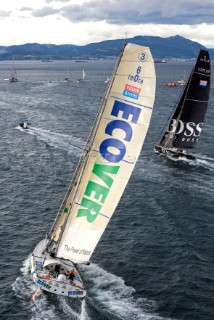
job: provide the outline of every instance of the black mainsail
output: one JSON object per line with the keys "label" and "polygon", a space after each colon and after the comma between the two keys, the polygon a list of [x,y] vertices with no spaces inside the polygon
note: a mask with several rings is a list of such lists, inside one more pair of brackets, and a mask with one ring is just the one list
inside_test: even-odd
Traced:
{"label": "black mainsail", "polygon": [[172,156],[178,157],[186,155],[186,158],[193,159],[196,157],[192,155],[187,155],[186,150],[188,149],[195,148],[202,130],[204,120],[208,105],[210,86],[210,77],[211,73],[210,64],[210,59],[208,51],[204,50],[200,50],[195,66],[193,68],[174,113],[171,119],[168,129],[164,134],[159,144],[155,144],[155,151]]}

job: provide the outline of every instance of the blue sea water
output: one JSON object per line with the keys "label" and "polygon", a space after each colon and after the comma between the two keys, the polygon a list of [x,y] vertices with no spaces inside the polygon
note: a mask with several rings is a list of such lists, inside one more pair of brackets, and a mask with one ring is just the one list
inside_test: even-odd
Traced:
{"label": "blue sea water", "polygon": [[[42,293],[34,301],[30,300],[36,288],[30,274],[30,255],[35,246],[45,235],[51,226],[76,166],[98,110],[106,85],[104,81],[110,74],[113,65],[113,61],[90,61],[84,64],[86,78],[84,83],[62,83],[69,69],[74,79],[81,78],[82,64],[69,61],[55,61],[51,63],[43,63],[39,61],[15,62],[19,82],[11,83],[3,80],[13,62],[0,62],[0,201],[0,212],[1,220],[0,231],[1,249],[0,262],[1,268],[0,281],[0,319],[28,319],[135,320],[168,320],[212,320],[214,316],[214,201],[213,197],[214,185],[214,150],[213,146],[214,132],[213,126],[214,118],[214,81],[212,80],[209,105],[204,128],[196,151],[198,158],[196,162],[184,161],[173,161],[161,157],[154,153],[153,147],[181,92],[182,87],[169,88],[163,87],[162,83],[179,80],[191,70],[193,62],[174,62],[156,65],[157,81],[156,99],[150,127],[139,160],[119,205],[92,257],[90,266],[81,266],[84,279],[88,287],[88,293],[84,301],[77,301],[64,297]],[[31,123],[32,129],[28,131],[21,130],[17,124],[26,120]]]}

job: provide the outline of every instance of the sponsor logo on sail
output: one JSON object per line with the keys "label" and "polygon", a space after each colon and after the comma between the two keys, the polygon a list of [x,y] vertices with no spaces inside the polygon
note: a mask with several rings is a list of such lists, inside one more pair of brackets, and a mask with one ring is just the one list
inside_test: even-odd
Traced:
{"label": "sponsor logo on sail", "polygon": [[137,100],[139,96],[141,89],[134,86],[132,86],[128,84],[127,83],[123,92],[123,95]]}
{"label": "sponsor logo on sail", "polygon": [[[90,223],[94,222],[98,216],[102,211],[102,207],[107,197],[116,176],[121,165],[115,165],[122,161],[126,154],[126,146],[132,141],[133,132],[132,123],[137,124],[141,112],[141,108],[119,101],[115,100],[111,113],[114,118],[106,124],[105,133],[108,137],[101,142],[99,149],[101,155],[105,161],[105,164],[95,163],[92,171],[94,179],[89,180],[84,193],[84,197],[82,199],[80,204],[82,208],[79,209],[77,213],[77,218],[84,217]],[[123,138],[118,139],[117,134],[118,130],[123,133]]]}
{"label": "sponsor logo on sail", "polygon": [[90,251],[83,249],[75,249],[74,247],[70,247],[67,245],[65,245],[64,250],[69,252],[78,253],[76,254],[90,255],[91,251]]}
{"label": "sponsor logo on sail", "polygon": [[206,69],[201,67],[198,67],[198,71],[202,73],[209,74],[210,74],[210,69]]}
{"label": "sponsor logo on sail", "polygon": [[142,67],[140,66],[139,65],[136,71],[136,74],[133,75],[129,74],[128,76],[128,80],[131,81],[135,82],[137,85],[137,83],[142,84],[144,80],[142,80],[144,79],[140,77],[140,75]]}
{"label": "sponsor logo on sail", "polygon": [[178,135],[182,134],[183,136],[182,141],[193,142],[198,141],[198,137],[200,136],[203,125],[203,123],[200,123],[196,124],[195,122],[191,122],[185,123],[179,119],[178,123],[176,119],[172,119],[172,120],[170,124],[170,128],[169,133],[171,133],[170,138],[172,138],[176,139],[176,135]]}
{"label": "sponsor logo on sail", "polygon": [[200,57],[200,61],[202,62],[209,63],[210,62],[209,58],[208,60],[206,56],[202,57]]}
{"label": "sponsor logo on sail", "polygon": [[205,80],[200,80],[200,81],[199,85],[202,86],[207,86],[207,81]]}

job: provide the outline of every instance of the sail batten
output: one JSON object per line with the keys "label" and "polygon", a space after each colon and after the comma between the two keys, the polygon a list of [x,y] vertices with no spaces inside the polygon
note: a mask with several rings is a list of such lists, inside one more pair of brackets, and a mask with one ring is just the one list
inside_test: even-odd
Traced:
{"label": "sail batten", "polygon": [[86,145],[87,152],[82,157],[77,170],[75,179],[76,183],[71,189],[65,205],[68,211],[68,215],[63,213],[58,222],[52,235],[52,239],[57,239],[57,246],[56,257],[67,259],[77,263],[87,262],[91,256],[114,212],[127,184],[135,165],[139,155],[148,129],[154,103],[156,79],[155,73],[154,62],[149,48],[131,44],[126,44],[122,51],[115,69],[104,99]]}

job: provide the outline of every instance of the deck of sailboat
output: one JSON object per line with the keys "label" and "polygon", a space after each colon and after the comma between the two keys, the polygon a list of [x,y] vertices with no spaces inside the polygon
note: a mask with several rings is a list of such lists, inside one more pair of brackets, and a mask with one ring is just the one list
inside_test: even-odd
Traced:
{"label": "deck of sailboat", "polygon": [[175,148],[173,149],[166,148],[161,146],[161,145],[156,144],[154,148],[155,152],[162,154],[167,157],[177,159],[181,159],[194,160],[197,158],[192,154],[188,153],[185,151],[180,150]]}
{"label": "deck of sailboat", "polygon": [[[81,298],[85,296],[86,292],[84,284],[77,270],[72,262],[68,260],[64,260],[56,258],[51,257],[49,253],[45,252],[44,251],[47,243],[47,239],[44,239],[38,244],[33,253],[31,259],[31,271],[35,284],[43,290],[53,293],[60,294],[60,295],[69,296],[73,298]],[[67,273],[73,271],[74,271],[74,278],[71,280],[67,274]]]}

